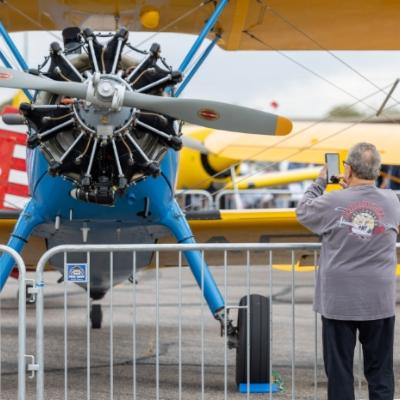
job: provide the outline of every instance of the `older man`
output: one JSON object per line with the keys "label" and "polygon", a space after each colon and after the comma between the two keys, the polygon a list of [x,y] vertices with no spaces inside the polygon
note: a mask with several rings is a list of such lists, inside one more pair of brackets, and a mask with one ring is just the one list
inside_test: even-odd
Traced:
{"label": "older man", "polygon": [[342,182],[343,190],[323,194],[327,183],[325,167],[319,177],[306,191],[296,210],[299,221],[313,232],[322,236],[322,246],[315,293],[314,308],[322,316],[323,350],[325,368],[328,379],[328,400],[354,400],[353,362],[357,331],[362,345],[364,358],[364,373],[368,382],[369,400],[393,400],[394,392],[393,351],[396,283],[395,278],[396,256],[396,241],[400,219],[400,203],[394,192],[377,188],[374,183],[379,174],[380,164],[380,156],[374,145],[367,143],[359,143],[350,150],[345,165],[345,170]]}

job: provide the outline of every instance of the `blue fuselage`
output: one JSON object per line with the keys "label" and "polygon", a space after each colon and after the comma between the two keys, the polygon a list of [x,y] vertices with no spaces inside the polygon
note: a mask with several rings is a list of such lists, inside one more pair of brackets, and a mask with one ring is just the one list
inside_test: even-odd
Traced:
{"label": "blue fuselage", "polygon": [[178,160],[178,153],[172,150],[168,151],[161,164],[162,174],[156,178],[148,177],[135,185],[130,186],[121,197],[118,197],[113,207],[84,202],[71,197],[70,193],[74,186],[72,182],[61,177],[52,177],[47,173],[48,163],[38,149],[28,151],[28,168],[30,192],[34,200],[39,214],[47,221],[51,221],[57,216],[65,220],[85,220],[124,221],[140,225],[147,224],[153,225],[160,223],[170,205],[173,201],[173,194],[175,186]]}

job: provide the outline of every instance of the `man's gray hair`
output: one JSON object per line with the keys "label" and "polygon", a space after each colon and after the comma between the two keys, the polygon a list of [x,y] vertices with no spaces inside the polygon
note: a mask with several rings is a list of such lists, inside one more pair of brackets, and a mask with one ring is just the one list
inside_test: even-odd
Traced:
{"label": "man's gray hair", "polygon": [[351,166],[352,170],[356,176],[360,179],[371,180],[375,180],[379,177],[381,162],[381,158],[379,153],[374,145],[369,143],[362,142],[355,145],[350,149],[347,159],[347,163]]}

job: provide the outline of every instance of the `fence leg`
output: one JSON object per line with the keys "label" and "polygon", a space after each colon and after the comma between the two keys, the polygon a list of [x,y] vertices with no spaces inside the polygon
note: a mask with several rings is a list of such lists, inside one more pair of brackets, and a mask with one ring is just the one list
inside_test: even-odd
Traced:
{"label": "fence leg", "polygon": [[[213,315],[224,308],[224,300],[210,271],[207,264],[203,259],[200,251],[184,251],[185,256],[197,283],[202,290],[202,280],[204,283],[204,297]],[[196,243],[191,230],[178,204],[174,200],[172,206],[162,220],[162,224],[169,228],[179,243],[186,244],[191,244]]]}
{"label": "fence leg", "polygon": [[[7,244],[11,248],[19,253],[22,251],[31,233],[36,226],[43,222],[43,218],[38,213],[35,206],[35,202],[31,199],[27,204],[21,213],[16,224],[13,232]],[[3,288],[15,264],[14,258],[7,254],[3,254],[0,259],[0,290]]]}

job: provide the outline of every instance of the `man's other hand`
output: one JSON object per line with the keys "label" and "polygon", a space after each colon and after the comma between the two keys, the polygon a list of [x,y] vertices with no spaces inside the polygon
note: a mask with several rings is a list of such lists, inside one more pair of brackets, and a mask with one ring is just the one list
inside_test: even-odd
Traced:
{"label": "man's other hand", "polygon": [[327,165],[324,165],[320,172],[319,176],[317,177],[319,178],[323,178],[321,179],[327,180]]}

